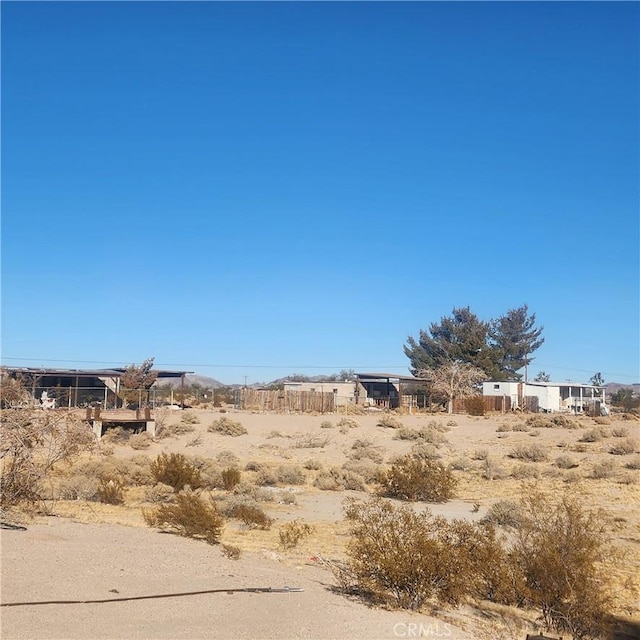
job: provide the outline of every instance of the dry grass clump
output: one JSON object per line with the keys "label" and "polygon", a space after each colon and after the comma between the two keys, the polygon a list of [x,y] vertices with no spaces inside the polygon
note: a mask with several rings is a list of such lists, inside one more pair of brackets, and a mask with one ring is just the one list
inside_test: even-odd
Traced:
{"label": "dry grass clump", "polygon": [[234,545],[226,544],[221,545],[223,554],[225,557],[234,560],[238,560],[241,556],[241,549]]}
{"label": "dry grass clump", "polygon": [[337,424],[338,427],[342,429],[348,429],[357,428],[361,425],[353,418],[345,417],[341,418]]}
{"label": "dry grass clump", "polygon": [[514,467],[511,471],[511,477],[521,480],[526,479],[536,479],[540,477],[540,470],[537,465],[533,464],[519,464]]}
{"label": "dry grass clump", "polygon": [[240,461],[237,455],[233,452],[229,450],[222,450],[216,457],[216,461],[219,465],[228,467],[231,466],[239,466]]}
{"label": "dry grass clump", "polygon": [[63,477],[58,479],[52,494],[52,499],[73,500],[83,500],[88,501],[96,499],[99,481],[96,477],[90,477],[80,474],[72,474],[74,475]]}
{"label": "dry grass clump", "polygon": [[590,477],[594,479],[605,479],[613,477],[617,473],[618,469],[617,463],[612,460],[606,460],[604,461],[595,463],[591,470]]}
{"label": "dry grass clump", "polygon": [[423,427],[418,430],[406,427],[400,427],[397,431],[393,438],[395,440],[417,440],[439,446],[447,442],[447,438],[439,431],[430,427]]}
{"label": "dry grass clump", "polygon": [[313,482],[313,486],[322,490],[335,491],[353,490],[358,491],[366,491],[366,484],[363,478],[354,472],[343,468],[333,467],[324,471],[320,471]]}
{"label": "dry grass clump", "polygon": [[578,441],[588,443],[598,442],[608,437],[609,434],[608,431],[600,427],[595,427],[585,432],[582,436]]}
{"label": "dry grass clump", "polygon": [[331,429],[335,428],[335,427],[334,423],[328,420],[324,420],[320,425],[320,428],[325,429]]}
{"label": "dry grass clump", "polygon": [[384,482],[386,476],[386,472],[382,465],[376,463],[370,459],[364,458],[360,460],[349,460],[342,465],[342,469],[355,475],[360,478],[367,484],[380,484]]}
{"label": "dry grass clump", "polygon": [[265,463],[261,463],[249,462],[246,468],[249,470],[254,470],[256,474],[254,481],[257,486],[297,485],[303,485],[306,481],[306,475],[303,470],[299,465],[279,465],[275,467]]}
{"label": "dry grass clump", "polygon": [[498,425],[497,429],[496,427],[496,432],[501,433],[505,433],[513,431],[513,425],[510,423],[506,423],[506,422]]}
{"label": "dry grass clump", "polygon": [[309,458],[304,462],[303,467],[307,470],[319,470],[323,468],[323,462],[316,458]]}
{"label": "dry grass clump", "polygon": [[156,439],[163,439],[171,437],[178,437],[195,431],[195,427],[190,422],[178,422],[180,423],[170,424],[166,423],[159,426],[156,423]]}
{"label": "dry grass clump", "polygon": [[640,456],[636,456],[635,458],[630,460],[625,463],[625,467],[629,469],[636,470],[640,470]]}
{"label": "dry grass clump", "polygon": [[302,520],[297,519],[293,521],[282,525],[279,530],[279,537],[280,547],[284,550],[289,550],[298,546],[302,540],[308,537],[314,532],[315,528]]}
{"label": "dry grass clump", "polygon": [[183,411],[181,417],[181,422],[186,425],[194,425],[200,423],[198,416],[194,412],[188,411]]}
{"label": "dry grass clump", "polygon": [[491,481],[504,478],[507,474],[501,464],[492,457],[488,456],[483,462],[481,470],[482,470],[482,476],[487,480]]}
{"label": "dry grass clump", "polygon": [[490,524],[507,527],[518,528],[524,523],[524,513],[521,505],[514,501],[513,500],[500,500],[492,505],[485,516],[479,521],[483,524]]}
{"label": "dry grass clump", "polygon": [[101,479],[97,489],[97,498],[99,502],[107,504],[115,505],[124,504],[124,494],[123,490],[124,486],[123,482],[121,478],[114,477],[109,479],[105,478]]}
{"label": "dry grass clump", "polygon": [[538,414],[528,417],[525,423],[533,428],[554,428],[575,429],[579,428],[579,423],[575,420],[563,415],[553,415]]}
{"label": "dry grass clump", "polygon": [[415,444],[411,447],[410,454],[417,458],[423,458],[427,459],[434,460],[438,459],[442,457],[437,448],[437,447],[432,444],[425,442],[420,442]]}
{"label": "dry grass clump", "polygon": [[323,448],[331,442],[331,436],[321,433],[316,433],[310,432],[297,436],[294,445],[295,448]]}
{"label": "dry grass clump", "polygon": [[513,431],[516,432],[528,432],[531,430],[530,426],[525,423],[519,422],[513,424]]}
{"label": "dry grass clump", "polygon": [[242,498],[246,500],[251,500],[255,503],[273,502],[275,498],[274,492],[268,489],[243,481],[234,487],[233,494],[236,498]]}
{"label": "dry grass clump", "polygon": [[568,455],[563,455],[556,458],[554,463],[558,468],[563,469],[571,469],[575,468],[579,466],[578,462],[572,457]]}
{"label": "dry grass clump", "polygon": [[248,433],[246,428],[239,422],[233,420],[225,416],[222,416],[210,424],[207,429],[210,432],[212,432],[233,437],[238,437]]}
{"label": "dry grass clump", "polygon": [[619,441],[614,443],[609,446],[609,453],[616,455],[629,455],[638,452],[640,445],[637,439],[630,438],[626,438],[625,440]]}
{"label": "dry grass clump", "polygon": [[514,447],[509,453],[509,457],[521,460],[525,460],[531,462],[542,462],[547,460],[549,456],[547,450],[543,445],[537,444],[522,444]]}
{"label": "dry grass clump", "polygon": [[140,433],[132,435],[129,439],[128,444],[135,450],[140,450],[149,448],[153,442],[153,438],[149,434],[149,433],[145,431]]}
{"label": "dry grass clump", "polygon": [[620,438],[624,438],[628,437],[629,433],[629,431],[627,427],[615,427],[611,429],[611,433],[612,437]]}
{"label": "dry grass clump", "polygon": [[394,416],[388,414],[380,417],[380,418],[376,424],[376,426],[387,428],[399,429],[403,427],[403,423]]}
{"label": "dry grass clump", "polygon": [[229,467],[222,470],[220,475],[223,488],[228,491],[230,491],[241,482],[241,474],[240,470],[235,467]]}
{"label": "dry grass clump", "polygon": [[151,487],[150,487],[145,491],[144,498],[146,502],[155,503],[168,503],[174,501],[175,493],[173,487],[170,486],[163,483],[159,483]]}
{"label": "dry grass clump", "polygon": [[243,502],[235,505],[231,511],[231,517],[240,520],[250,529],[254,529],[269,530],[273,524],[274,520],[267,515],[260,507]]}
{"label": "dry grass clump", "polygon": [[355,460],[369,459],[376,463],[382,463],[384,458],[383,453],[383,448],[374,444],[370,441],[365,439],[356,439],[353,444],[351,450],[348,454],[348,459]]}
{"label": "dry grass clump", "polygon": [[181,491],[187,486],[192,489],[196,489],[202,487],[202,480],[200,471],[183,454],[175,453],[168,454],[162,452],[151,464],[150,470],[156,483],[161,483],[166,484],[172,487],[177,491]]}
{"label": "dry grass clump", "polygon": [[454,497],[457,481],[451,471],[440,462],[409,454],[397,459],[388,470],[380,491],[381,495],[405,500],[433,502],[445,502]]}
{"label": "dry grass clump", "polygon": [[155,509],[143,510],[143,517],[148,526],[158,528],[164,531],[187,537],[203,540],[210,544],[218,544],[224,523],[224,519],[216,504],[212,499],[207,500],[191,492],[182,492],[175,495],[175,504],[164,504]]}
{"label": "dry grass clump", "polygon": [[129,439],[134,435],[134,431],[121,426],[116,426],[107,428],[101,438],[101,442],[105,444],[123,444],[128,443]]}

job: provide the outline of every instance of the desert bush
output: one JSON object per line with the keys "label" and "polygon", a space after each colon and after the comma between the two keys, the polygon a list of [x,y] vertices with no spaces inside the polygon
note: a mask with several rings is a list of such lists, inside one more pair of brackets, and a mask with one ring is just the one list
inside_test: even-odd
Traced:
{"label": "desert bush", "polygon": [[306,481],[306,475],[300,466],[296,465],[279,465],[277,469],[277,480],[278,484],[293,485],[303,485]]}
{"label": "desert bush", "polygon": [[572,469],[578,467],[579,465],[575,460],[575,459],[567,455],[563,455],[556,458],[555,463],[556,466],[561,469]]}
{"label": "desert bush", "polygon": [[417,458],[422,458],[434,460],[442,457],[435,445],[424,442],[419,442],[411,446],[410,454]]}
{"label": "desert bush", "polygon": [[500,423],[496,429],[496,432],[501,433],[505,433],[513,431],[513,425],[509,423]]}
{"label": "desert bush", "polygon": [[241,503],[236,505],[235,505],[231,512],[232,517],[241,520],[248,528],[253,529],[269,530],[273,523],[273,519],[268,516],[260,507],[245,503]]}
{"label": "desert bush", "polygon": [[464,472],[472,470],[474,466],[472,462],[466,456],[462,455],[453,459],[449,462],[449,466],[452,470],[459,471],[464,471]]}
{"label": "desert bush", "polygon": [[285,504],[289,505],[297,503],[296,495],[291,490],[287,491],[288,490],[283,490],[278,493],[276,500],[279,504]]}
{"label": "desert bush", "polygon": [[183,424],[192,425],[199,424],[200,422],[199,418],[194,412],[190,411],[183,411],[181,417],[181,421]]}
{"label": "desert bush", "polygon": [[319,470],[323,468],[323,462],[315,458],[310,458],[305,461],[304,465],[303,465],[305,469],[310,470]]}
{"label": "desert bush", "polygon": [[624,427],[615,427],[611,429],[611,434],[613,437],[620,438],[624,438],[628,437],[629,433],[629,432],[628,428]]}
{"label": "desert bush", "polygon": [[255,476],[254,481],[257,486],[276,486],[278,483],[278,475],[276,469],[267,465],[261,464]]}
{"label": "desert bush", "polygon": [[484,461],[488,458],[490,454],[488,449],[478,449],[474,451],[473,451],[470,457],[474,460]]}
{"label": "desert bush", "polygon": [[522,524],[524,517],[522,506],[516,502],[504,499],[506,500],[500,500],[492,505],[485,516],[479,521],[483,524],[492,524],[498,526],[517,528]]}
{"label": "desert bush", "polygon": [[221,481],[224,489],[228,491],[232,490],[239,483],[241,479],[241,474],[240,470],[235,467],[230,467],[225,469],[221,473]]}
{"label": "desert bush", "polygon": [[525,423],[520,422],[516,422],[513,426],[513,431],[516,432],[528,432],[531,430],[530,426]]}
{"label": "desert bush", "polygon": [[493,457],[489,456],[483,461],[482,468],[482,475],[485,479],[490,481],[502,478],[506,475],[504,470],[502,466]]}
{"label": "desert bush", "polygon": [[578,441],[588,443],[598,442],[609,436],[606,430],[600,427],[596,427],[586,431]]}
{"label": "desert bush", "polygon": [[[49,478],[59,464],[73,461],[84,451],[88,451],[95,446],[95,438],[87,425],[67,414],[18,407],[2,409],[0,420],[0,506],[4,507],[17,504],[21,502],[34,503],[40,499],[43,482]],[[9,405],[12,397],[4,400]],[[17,385],[15,392],[19,393],[21,389]]]}
{"label": "desert bush", "polygon": [[192,438],[188,441],[186,442],[185,446],[188,447],[194,447],[201,446],[202,444],[202,434],[198,434]]}
{"label": "desert bush", "polygon": [[590,477],[594,479],[605,479],[610,478],[616,474],[618,469],[615,461],[611,460],[606,460],[594,464],[591,470]]}
{"label": "desert bush", "polygon": [[529,417],[526,422],[531,428],[555,428],[576,429],[580,426],[578,422],[564,415],[551,415],[537,414]]}
{"label": "desert bush", "polygon": [[298,436],[295,440],[294,447],[297,448],[323,448],[331,442],[331,436],[321,433],[316,433],[310,432]]}
{"label": "desert bush", "polygon": [[123,483],[120,478],[104,478],[101,479],[97,488],[97,497],[99,502],[107,504],[118,505],[124,503]]}
{"label": "desert bush", "polygon": [[358,593],[377,603],[386,603],[403,608],[417,610],[430,600],[455,605],[468,596],[488,592],[489,582],[482,574],[481,567],[489,565],[496,567],[506,566],[501,560],[504,554],[496,540],[493,529],[463,521],[448,522],[444,517],[434,517],[428,510],[419,514],[409,507],[396,507],[380,498],[364,502],[351,500],[345,503],[345,515],[350,524],[350,537],[347,547],[347,566],[336,568],[338,580],[346,590]]}
{"label": "desert bush", "polygon": [[162,452],[151,464],[151,471],[156,483],[163,483],[173,487],[177,491],[182,491],[187,485],[192,489],[196,489],[202,487],[202,481],[200,471],[183,454],[175,453],[168,454]]}
{"label": "desert bush", "polygon": [[325,429],[331,429],[335,428],[335,424],[330,421],[326,420],[321,423],[320,428]]}
{"label": "desert bush", "polygon": [[333,467],[325,471],[321,471],[314,480],[313,486],[322,490],[335,491],[351,490],[362,491],[366,490],[366,484],[361,476],[347,469],[341,469],[337,467]]}
{"label": "desert bush", "polygon": [[128,442],[131,447],[135,450],[140,450],[148,448],[152,444],[153,440],[147,431],[145,431],[138,434],[135,434],[130,437]]}
{"label": "desert bush", "polygon": [[452,472],[440,462],[411,455],[407,455],[396,460],[388,471],[384,482],[381,488],[381,495],[407,500],[417,500],[429,502],[445,502],[454,497],[457,482]]}
{"label": "desert bush", "polygon": [[525,605],[540,610],[546,626],[559,632],[569,632],[576,638],[591,638],[600,637],[612,603],[608,575],[617,555],[609,543],[608,518],[603,512],[589,510],[583,506],[580,496],[566,493],[556,498],[531,488],[524,495],[521,502],[524,518],[516,532],[511,555],[512,561],[523,576],[522,594]]}
{"label": "desert bush", "polygon": [[540,477],[540,470],[537,465],[525,463],[517,465],[511,470],[511,476],[516,479],[532,479]]}
{"label": "desert bush", "polygon": [[252,500],[256,503],[273,502],[275,494],[271,490],[242,481],[233,489],[234,496]]}
{"label": "desert bush", "polygon": [[162,483],[158,483],[152,487],[150,487],[145,491],[145,495],[144,497],[146,502],[155,503],[167,503],[173,501],[175,494],[173,487]]}
{"label": "desert bush", "polygon": [[234,560],[238,560],[241,556],[241,549],[234,545],[227,544],[223,544],[222,549],[223,555],[228,558]]}
{"label": "desert bush", "polygon": [[343,417],[338,421],[337,426],[341,428],[351,429],[360,427],[360,425],[355,419],[347,417]]}
{"label": "desert bush", "polygon": [[354,474],[357,478],[361,478],[367,484],[380,483],[384,482],[386,472],[382,466],[366,458],[358,460],[349,460],[342,465],[342,469],[347,472]]}
{"label": "desert bush", "polygon": [[227,467],[235,466],[239,466],[240,461],[237,455],[233,452],[229,450],[222,450],[216,457],[216,461],[219,465]]}
{"label": "desert bush", "polygon": [[121,426],[115,426],[113,427],[107,428],[101,438],[101,442],[107,444],[123,444],[128,442],[134,432]]}
{"label": "desert bush", "polygon": [[522,444],[514,447],[508,455],[512,458],[529,461],[530,462],[540,462],[545,461],[549,458],[547,450],[543,445],[537,444],[530,444],[528,445]]}
{"label": "desert bush", "polygon": [[88,477],[82,474],[75,474],[73,475],[64,477],[58,480],[54,497],[64,500],[93,500],[96,498],[99,481],[94,477]]}
{"label": "desert bush", "polygon": [[225,416],[222,416],[210,424],[207,431],[235,437],[241,436],[247,434],[246,428],[239,422],[233,420]]}
{"label": "desert bush", "polygon": [[297,547],[300,542],[311,535],[315,528],[302,520],[295,520],[281,526],[279,530],[279,535],[280,547],[284,550],[289,550]]}
{"label": "desert bush", "polygon": [[223,527],[224,519],[213,499],[206,500],[192,492],[181,492],[175,495],[175,504],[164,504],[156,508],[143,511],[144,521],[150,526],[185,537],[201,539],[210,544],[218,544]]}
{"label": "desert bush", "polygon": [[402,422],[392,415],[383,415],[377,422],[376,426],[388,428],[399,429],[403,427]]}
{"label": "desert bush", "polygon": [[[188,457],[190,464],[200,473],[200,488],[210,489],[223,487],[223,483],[221,475],[221,466],[210,458],[199,456]],[[229,464],[225,467],[229,468],[235,465]]]}
{"label": "desert bush", "polygon": [[616,455],[627,455],[635,453],[639,450],[639,445],[638,441],[632,438],[626,438],[626,439],[614,443],[609,446],[609,453]]}
{"label": "desert bush", "polygon": [[348,456],[352,460],[357,460],[368,459],[380,464],[383,460],[384,456],[383,457],[382,447],[374,445],[373,443],[365,439],[356,439],[353,444]]}
{"label": "desert bush", "polygon": [[190,422],[181,422],[173,424],[165,423],[160,426],[156,425],[156,439],[163,439],[171,437],[178,437],[195,431],[195,427]]}
{"label": "desert bush", "polygon": [[470,397],[465,400],[464,404],[467,411],[471,416],[483,416],[485,413],[484,401],[482,396],[473,396],[475,397]]}
{"label": "desert bush", "polygon": [[629,469],[636,470],[640,470],[640,456],[636,456],[636,457],[630,460],[625,463],[625,467]]}

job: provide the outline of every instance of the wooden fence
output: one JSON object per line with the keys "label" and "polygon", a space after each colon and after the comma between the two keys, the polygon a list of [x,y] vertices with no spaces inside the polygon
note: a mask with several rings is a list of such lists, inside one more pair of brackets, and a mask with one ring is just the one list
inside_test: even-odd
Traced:
{"label": "wooden fence", "polygon": [[249,410],[262,411],[289,412],[303,412],[330,413],[336,411],[335,395],[331,393],[304,391],[262,390],[257,390],[249,388],[240,389],[239,404],[240,408]]}
{"label": "wooden fence", "polygon": [[[468,403],[470,400],[477,402],[477,398],[481,398],[483,403],[484,412],[495,412],[506,413],[512,410],[511,398],[508,396],[478,396],[471,398],[460,398],[453,401],[453,413],[467,413],[469,410]],[[526,412],[530,412],[534,413],[539,411],[539,399],[535,396],[525,396],[521,401],[521,409]]]}

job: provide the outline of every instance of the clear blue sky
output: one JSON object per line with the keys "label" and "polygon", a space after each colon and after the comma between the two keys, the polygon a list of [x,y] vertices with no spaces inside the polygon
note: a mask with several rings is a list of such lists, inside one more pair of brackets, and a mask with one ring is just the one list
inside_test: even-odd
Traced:
{"label": "clear blue sky", "polygon": [[159,367],[189,369],[228,383],[266,381],[295,372],[328,374],[343,369],[409,372],[402,344],[456,307],[468,306],[485,321],[527,302],[547,337],[529,371],[547,370],[554,379],[584,381],[600,370],[607,381],[639,382],[639,4],[630,2],[436,3],[2,2],[2,362],[7,365],[81,367],[127,364],[153,356]]}

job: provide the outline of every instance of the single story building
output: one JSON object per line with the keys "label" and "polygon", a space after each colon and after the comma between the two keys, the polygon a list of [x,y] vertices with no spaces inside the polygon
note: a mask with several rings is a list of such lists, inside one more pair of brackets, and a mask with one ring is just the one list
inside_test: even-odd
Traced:
{"label": "single story building", "polygon": [[352,381],[333,381],[311,382],[284,381],[284,392],[297,392],[332,393],[334,397],[335,406],[343,406],[350,403],[355,403],[356,395],[356,384]]}
{"label": "single story building", "polygon": [[512,409],[523,409],[529,406],[526,399],[535,398],[539,412],[568,412],[579,413],[592,410],[598,402],[600,406],[605,406],[605,387],[571,382],[560,383],[552,382],[543,382],[489,381],[483,383],[483,397],[498,396],[510,398],[510,405]]}

